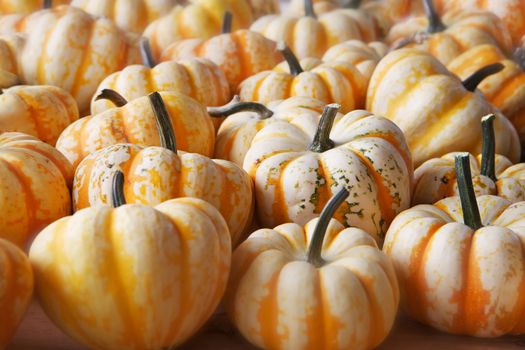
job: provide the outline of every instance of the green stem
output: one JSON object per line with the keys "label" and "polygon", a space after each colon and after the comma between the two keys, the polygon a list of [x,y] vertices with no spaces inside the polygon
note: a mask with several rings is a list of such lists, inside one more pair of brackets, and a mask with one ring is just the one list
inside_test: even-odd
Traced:
{"label": "green stem", "polygon": [[223,34],[227,34],[232,32],[232,29],[233,15],[230,11],[226,11],[224,14],[223,19],[221,33]]}
{"label": "green stem", "polygon": [[335,146],[334,142],[330,138],[330,134],[335,118],[340,107],[340,104],[330,104],[325,107],[322,115],[313,141],[309,147],[309,150],[313,152],[321,153],[331,149]]}
{"label": "green stem", "polygon": [[314,5],[312,0],[305,0],[304,3],[304,8],[305,16],[307,16],[316,19],[317,17],[316,13],[315,15]]}
{"label": "green stem", "polygon": [[321,213],[313,233],[311,241],[307,251],[307,262],[317,267],[320,267],[324,265],[324,261],[321,255],[324,240],[329,223],[336,211],[349,195],[349,191],[343,188],[343,189],[330,199],[323,209]]}
{"label": "green stem", "polygon": [[113,90],[109,89],[103,89],[100,93],[95,99],[95,101],[102,100],[108,100],[112,102],[116,107],[121,107],[125,106],[128,102],[124,97],[117,92]]}
{"label": "green stem", "polygon": [[497,180],[495,170],[495,139],[494,124],[495,116],[493,113],[482,118],[482,152],[481,171],[481,175],[487,176],[495,182]]}
{"label": "green stem", "polygon": [[357,9],[359,8],[361,4],[361,0],[345,0],[347,1],[342,1],[342,7],[344,8],[353,9]]}
{"label": "green stem", "polygon": [[148,38],[144,37],[142,37],[140,43],[140,51],[143,63],[146,67],[153,68],[157,65],[153,57],[151,50],[151,47]]}
{"label": "green stem", "polygon": [[48,9],[52,8],[52,0],[44,0],[43,3],[43,9]]}
{"label": "green stem", "polygon": [[148,97],[156,119],[157,126],[160,136],[160,143],[161,147],[166,148],[176,153],[177,151],[176,138],[173,129],[170,116],[168,112],[161,96],[158,92],[152,92]]}
{"label": "green stem", "polygon": [[463,213],[464,223],[474,230],[476,230],[483,227],[473,186],[470,167],[470,160],[469,153],[461,153],[455,157],[455,161],[456,175],[461,204]]}
{"label": "green stem", "polygon": [[298,59],[293,52],[286,44],[284,41],[280,41],[277,45],[277,49],[282,55],[286,61],[289,67],[290,73],[294,76],[296,76],[304,72],[304,71]]}
{"label": "green stem", "polygon": [[486,78],[490,76],[499,72],[504,69],[504,65],[500,63],[495,63],[486,66],[480,69],[464,80],[462,83],[465,88],[466,89],[471,92],[474,92],[480,83]]}
{"label": "green stem", "polygon": [[112,182],[111,193],[111,197],[112,207],[116,208],[126,204],[126,201],[124,193],[124,174],[119,170],[117,170],[113,177]]}
{"label": "green stem", "polygon": [[233,114],[240,112],[244,112],[249,111],[257,113],[260,117],[260,119],[265,119],[269,118],[273,115],[273,111],[272,111],[262,104],[254,102],[241,102],[239,97],[237,94],[229,103],[223,106],[215,107],[207,107],[207,111],[210,116],[219,118],[223,117],[227,117]]}
{"label": "green stem", "polygon": [[444,25],[436,11],[432,0],[423,0],[423,4],[426,16],[427,16],[429,24],[427,30],[427,32],[432,33],[436,33],[444,31],[447,27]]}

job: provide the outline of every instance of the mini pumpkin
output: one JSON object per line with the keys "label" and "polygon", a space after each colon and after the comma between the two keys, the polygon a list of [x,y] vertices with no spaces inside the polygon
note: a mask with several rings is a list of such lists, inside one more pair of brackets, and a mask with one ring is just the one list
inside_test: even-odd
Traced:
{"label": "mini pumpkin", "polygon": [[52,0],[54,1],[46,0],[22,0],[24,1],[16,0],[0,0],[0,14],[4,15],[7,14],[26,14],[45,8],[49,8],[53,6],[57,6],[65,4],[69,4],[71,0]]}
{"label": "mini pumpkin", "polygon": [[18,76],[17,56],[21,45],[26,41],[20,34],[2,34],[0,37],[0,89],[8,88],[9,87],[20,84],[20,79]]}
{"label": "mini pumpkin", "polygon": [[261,348],[272,349],[371,349],[377,347],[390,331],[395,320],[399,301],[399,292],[394,269],[390,260],[380,251],[372,238],[364,231],[354,228],[346,228],[340,223],[331,219],[338,206],[344,202],[349,193],[343,189],[325,207],[319,219],[313,219],[303,226],[289,223],[278,226],[273,229],[262,229],[255,232],[235,250],[232,262],[232,270],[225,299],[227,308],[231,318],[242,334],[252,343]]}
{"label": "mini pumpkin", "polygon": [[7,239],[23,249],[39,231],[53,221],[70,214],[71,210],[71,204],[69,188],[72,182],[73,172],[71,165],[61,153],[51,146],[39,140],[32,136],[14,132],[0,134],[0,176],[2,180],[0,188],[0,238]]}
{"label": "mini pumpkin", "polygon": [[41,306],[53,322],[64,332],[89,348],[108,349],[158,349],[174,347],[192,336],[210,317],[220,301],[228,279],[231,255],[231,244],[227,225],[221,215],[210,203],[194,198],[180,198],[165,202],[155,207],[136,204],[126,204],[122,194],[123,177],[121,172],[117,179],[112,202],[116,208],[108,206],[98,206],[81,210],[46,227],[32,245],[29,254],[35,277],[35,287]]}
{"label": "mini pumpkin", "polygon": [[442,200],[433,205],[420,205],[403,212],[395,219],[386,235],[383,251],[392,258],[397,274],[401,291],[402,306],[412,318],[443,331],[480,337],[497,337],[508,333],[522,334],[525,330],[522,288],[525,283],[524,238],[525,202],[514,203],[497,196],[484,195],[476,198],[472,185],[468,154],[456,156],[456,168],[460,197],[450,197]]}

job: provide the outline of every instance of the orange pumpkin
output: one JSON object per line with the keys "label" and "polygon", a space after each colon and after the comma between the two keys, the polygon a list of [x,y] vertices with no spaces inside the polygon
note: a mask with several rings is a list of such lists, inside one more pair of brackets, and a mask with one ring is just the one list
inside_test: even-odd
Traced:
{"label": "orange pumpkin", "polygon": [[0,176],[2,180],[0,188],[0,238],[6,239],[23,248],[28,244],[35,234],[48,224],[71,213],[71,205],[69,187],[72,182],[73,170],[70,164],[64,156],[53,147],[31,136],[20,133],[3,133],[0,137]]}
{"label": "orange pumpkin", "polygon": [[[231,246],[228,228],[220,214],[210,203],[194,198],[180,198],[165,202],[155,207],[133,204],[123,205],[117,208],[99,206],[81,210],[46,227],[34,242],[29,254],[35,277],[35,290],[44,311],[61,330],[87,347],[99,349],[167,349],[178,345],[196,333],[212,314],[220,301],[225,289],[230,269]],[[117,176],[113,204],[117,206],[125,203],[121,189],[123,176]]]}
{"label": "orange pumpkin", "polygon": [[30,304],[33,291],[33,275],[30,262],[28,258],[23,251],[11,243],[3,239],[0,239],[0,348],[5,349],[23,318],[26,311]]}

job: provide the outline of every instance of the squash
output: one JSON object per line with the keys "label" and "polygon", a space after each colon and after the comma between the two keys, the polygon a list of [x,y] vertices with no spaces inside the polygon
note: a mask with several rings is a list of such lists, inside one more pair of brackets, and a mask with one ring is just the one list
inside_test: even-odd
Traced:
{"label": "squash", "polygon": [[255,232],[234,251],[232,263],[232,270],[225,298],[227,309],[233,322],[247,339],[259,348],[272,349],[371,349],[377,347],[388,334],[394,323],[399,301],[399,291],[394,269],[390,260],[380,251],[372,238],[365,232],[356,228],[346,228],[331,217],[349,194],[344,188],[329,201],[319,218],[311,220],[303,226],[292,223],[283,224],[272,229],[262,229]]}
{"label": "squash", "polygon": [[485,11],[451,12],[442,20],[434,9],[433,0],[424,0],[426,16],[408,18],[406,21],[400,22],[392,27],[386,39],[396,47],[414,47],[430,53],[446,65],[453,59],[472,47],[483,44],[496,45],[506,52],[510,52],[513,46],[510,34],[506,29],[504,23],[495,14]]}
{"label": "squash", "polygon": [[194,57],[200,57],[209,59],[220,67],[224,72],[230,85],[231,91],[236,91],[240,83],[247,78],[262,71],[269,70],[273,68],[282,60],[282,56],[276,51],[276,44],[259,33],[247,30],[239,30],[234,32],[230,32],[228,16],[225,16],[225,26],[222,34],[207,40],[199,39],[192,39],[177,41],[168,46],[161,56],[161,61],[165,61],[187,59]]}
{"label": "squash", "polygon": [[120,172],[114,179],[113,205],[120,207],[99,206],[85,209],[55,222],[44,229],[32,245],[29,255],[35,277],[35,290],[44,311],[61,330],[88,348],[97,349],[167,349],[178,345],[197,332],[212,314],[219,302],[225,289],[230,268],[231,246],[228,228],[220,214],[210,203],[194,198],[180,198],[165,202],[155,207],[136,204],[120,205],[125,203],[122,193],[123,176]]}
{"label": "squash", "polygon": [[14,132],[0,134],[0,176],[2,180],[0,188],[0,238],[10,241],[23,249],[39,231],[50,223],[71,213],[71,204],[69,187],[72,183],[73,169],[65,157],[53,147],[39,140],[32,136]]}
{"label": "squash", "polygon": [[170,117],[158,92],[148,95],[157,121],[162,147],[145,147],[128,143],[112,145],[89,155],[77,167],[73,184],[73,210],[104,204],[110,204],[111,192],[110,182],[116,172],[122,171],[125,176],[124,192],[128,203],[135,203],[147,205],[157,205],[167,200],[179,197],[189,197],[200,198],[215,206],[226,220],[234,244],[239,243],[243,233],[251,223],[253,212],[253,185],[249,176],[238,166],[230,162],[221,160],[212,160],[204,156],[193,153],[177,152],[176,139],[173,134]]}
{"label": "squash", "polygon": [[368,88],[367,109],[373,113],[387,117],[399,126],[403,131],[411,151],[415,167],[420,166],[424,161],[455,151],[464,151],[477,154],[481,151],[481,130],[480,119],[486,114],[496,113],[495,127],[496,133],[496,152],[507,157],[513,162],[520,160],[520,149],[519,138],[516,131],[510,122],[490,105],[481,94],[471,93],[484,78],[501,70],[502,66],[497,64],[483,68],[462,82],[431,55],[415,49],[401,49],[390,52],[382,59],[374,71]]}
{"label": "squash", "polygon": [[65,4],[69,4],[71,0],[12,0],[0,0],[0,15],[11,14],[27,14],[39,10],[43,8],[49,8],[53,6],[57,6]]}
{"label": "squash", "polygon": [[89,108],[90,100],[100,82],[108,75],[123,68],[129,64],[140,62],[140,55],[137,38],[126,35],[118,29],[114,23],[108,19],[95,17],[78,8],[63,5],[52,9],[38,11],[28,16],[11,15],[0,17],[0,31],[13,33],[18,32],[25,35],[25,43],[18,53],[18,73],[22,83],[32,85],[53,85],[65,89],[76,99],[81,115],[87,115]]}
{"label": "squash", "polygon": [[25,253],[16,246],[4,239],[0,239],[0,348],[5,349],[14,333],[21,322],[28,308],[32,298],[33,288],[33,275],[30,262]]}
{"label": "squash", "polygon": [[144,65],[135,65],[127,66],[124,70],[111,74],[101,82],[91,102],[91,110],[92,116],[114,107],[113,102],[103,99],[96,99],[104,89],[114,90],[127,100],[133,100],[157,91],[174,91],[182,93],[193,98],[205,106],[221,106],[229,102],[231,95],[227,79],[221,69],[209,60],[200,58],[192,58],[175,62],[175,61],[164,62],[156,65],[150,53],[146,38],[142,43],[143,51],[145,55]]}
{"label": "squash", "polygon": [[20,132],[34,136],[47,143],[54,146],[61,132],[70,124],[79,118],[79,114],[76,102],[72,96],[61,88],[50,86],[16,86],[0,91],[0,133],[7,132]]}
{"label": "squash", "polygon": [[4,89],[15,85],[19,85],[20,81],[17,63],[17,57],[20,46],[24,45],[25,39],[21,36],[17,34],[2,34],[0,37],[0,89]]}
{"label": "squash", "polygon": [[142,33],[148,24],[157,19],[169,11],[177,4],[179,0],[72,0],[71,5],[82,9],[87,12],[97,16],[107,17],[113,21],[124,30],[138,33]]}
{"label": "squash", "polygon": [[509,333],[522,335],[525,331],[524,295],[520,292],[525,284],[524,253],[525,201],[511,205],[510,201],[497,196],[484,195],[476,198],[472,185],[468,153],[456,156],[456,168],[460,197],[449,197],[431,205],[421,205],[413,207],[397,216],[386,235],[383,251],[393,259],[401,291],[401,305],[410,316],[420,322],[449,333],[473,335],[479,337],[496,337]]}
{"label": "squash", "polygon": [[[146,96],[138,98],[128,103],[121,96],[110,90],[103,90],[99,98],[107,98],[116,103],[117,107],[92,116],[85,117],[67,127],[60,136],[57,142],[57,147],[69,160],[75,169],[83,158],[94,152],[114,144],[123,143],[131,143],[143,146],[160,146],[160,140],[153,111]],[[178,144],[179,150],[210,156],[214,154],[215,132],[213,124],[204,106],[191,98],[177,92],[165,91],[160,93],[169,112]]]}
{"label": "squash", "polygon": [[303,225],[318,215],[331,196],[342,188],[348,189],[352,194],[334,217],[343,224],[363,229],[380,242],[390,223],[399,212],[409,207],[413,174],[411,157],[402,132],[396,125],[385,118],[375,116],[366,111],[358,110],[343,116],[337,113],[339,105],[327,105],[321,118],[310,113],[296,116],[289,121],[280,120],[263,127],[255,136],[245,157],[243,167],[255,182],[258,221],[264,227],[270,227],[289,222],[294,222]]}

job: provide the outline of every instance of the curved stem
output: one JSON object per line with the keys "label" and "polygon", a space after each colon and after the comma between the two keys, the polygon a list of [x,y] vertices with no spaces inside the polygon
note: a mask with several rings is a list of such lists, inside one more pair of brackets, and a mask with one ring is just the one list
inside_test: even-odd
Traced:
{"label": "curved stem", "polygon": [[423,0],[423,2],[425,13],[428,19],[429,24],[427,30],[427,32],[432,33],[436,33],[444,31],[447,27],[444,25],[436,11],[432,0]]}
{"label": "curved stem", "polygon": [[470,167],[470,160],[469,153],[461,153],[455,157],[455,163],[456,175],[461,204],[463,213],[464,223],[474,230],[476,230],[483,227],[473,186]]}
{"label": "curved stem", "polygon": [[117,92],[113,90],[109,89],[103,89],[100,93],[95,99],[95,101],[102,100],[108,100],[112,102],[116,107],[121,107],[125,106],[128,102],[124,97]]}
{"label": "curved stem", "polygon": [[240,112],[250,111],[259,114],[260,119],[265,119],[269,118],[273,115],[273,111],[272,111],[262,104],[254,102],[241,102],[239,97],[237,94],[229,103],[223,106],[215,107],[207,107],[208,114],[212,117],[227,117],[233,114]]}
{"label": "curved stem", "polygon": [[322,115],[313,141],[309,147],[309,150],[314,152],[321,153],[331,149],[335,146],[334,142],[329,138],[330,134],[335,118],[340,107],[340,104],[330,104],[325,107]]}
{"label": "curved stem", "polygon": [[154,113],[156,120],[157,126],[160,136],[160,143],[161,147],[166,148],[176,153],[177,151],[176,139],[170,117],[165,105],[161,96],[158,92],[152,92],[148,97]]}
{"label": "curved stem", "polygon": [[345,0],[347,1],[342,1],[342,6],[343,8],[356,9],[360,7],[361,3],[362,0]]}
{"label": "curved stem", "polygon": [[224,14],[222,25],[221,33],[225,34],[233,32],[232,31],[233,14],[230,11],[226,11]]}
{"label": "curved stem", "polygon": [[321,267],[324,263],[321,254],[324,238],[330,221],[337,210],[349,195],[349,191],[343,188],[343,189],[330,199],[323,209],[313,233],[312,238],[307,251],[307,261],[317,267]]}
{"label": "curved stem", "polygon": [[289,67],[290,73],[294,76],[296,76],[304,72],[303,68],[302,68],[298,59],[293,52],[286,44],[284,41],[280,41],[277,45],[277,49],[282,55],[286,61]]}
{"label": "curved stem", "polygon": [[52,8],[52,0],[44,0],[43,3],[43,9],[48,9]]}
{"label": "curved stem", "polygon": [[487,176],[495,182],[497,180],[495,170],[495,140],[494,125],[495,116],[493,113],[482,118],[482,152],[481,171],[481,175]]}
{"label": "curved stem", "polygon": [[315,13],[313,2],[312,0],[304,0],[304,8],[305,16],[307,16],[316,19],[317,17],[317,15]]}
{"label": "curved stem", "polygon": [[117,170],[113,177],[112,182],[111,193],[111,197],[112,207],[116,208],[126,204],[126,201],[124,193],[124,174],[119,170]]}
{"label": "curved stem", "polygon": [[504,65],[500,63],[495,63],[486,66],[480,69],[467,78],[462,82],[463,86],[469,91],[474,92],[480,83],[486,78],[490,76],[499,72],[504,69]]}
{"label": "curved stem", "polygon": [[140,50],[141,56],[143,63],[146,67],[153,68],[157,65],[153,57],[151,50],[151,47],[148,38],[144,37],[142,37],[140,43]]}

